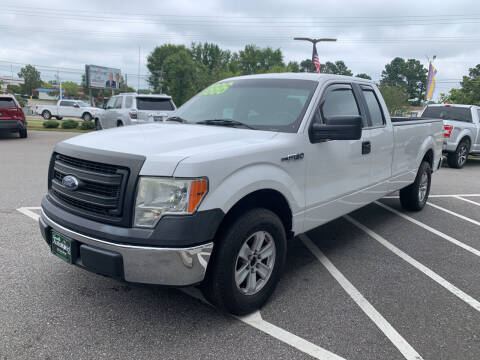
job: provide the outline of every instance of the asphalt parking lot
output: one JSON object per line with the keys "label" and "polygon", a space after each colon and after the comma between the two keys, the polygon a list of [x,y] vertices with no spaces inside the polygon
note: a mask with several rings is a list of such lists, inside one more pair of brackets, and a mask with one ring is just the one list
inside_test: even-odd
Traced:
{"label": "asphalt parking lot", "polygon": [[65,359],[76,358],[133,359],[312,359],[480,359],[480,159],[470,159],[463,170],[444,168],[434,175],[429,205],[421,213],[408,213],[401,209],[395,194],[291,241],[285,273],[272,299],[260,312],[245,318],[235,318],[221,313],[196,297],[195,289],[180,290],[151,287],[133,287],[76,268],[51,255],[39,232],[35,219],[41,199],[46,190],[47,164],[54,144],[76,134],[31,131],[27,140],[11,135],[0,136],[0,359]]}

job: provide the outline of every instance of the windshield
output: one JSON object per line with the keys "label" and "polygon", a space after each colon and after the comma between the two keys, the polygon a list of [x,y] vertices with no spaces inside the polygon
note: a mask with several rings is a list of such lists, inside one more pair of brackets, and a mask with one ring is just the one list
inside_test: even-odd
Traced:
{"label": "windshield", "polygon": [[296,132],[317,85],[317,81],[288,79],[246,79],[242,80],[233,80],[216,83],[198,94],[178,109],[175,115],[190,123],[195,123],[219,119],[240,122],[256,129],[285,132]]}
{"label": "windshield", "polygon": [[174,109],[171,99],[166,98],[144,97],[137,97],[136,101],[138,110],[146,110],[169,111],[173,111]]}
{"label": "windshield", "polygon": [[465,122],[472,122],[471,109],[468,107],[443,106],[428,106],[423,113],[421,117],[435,118],[439,118],[445,120],[453,120]]}

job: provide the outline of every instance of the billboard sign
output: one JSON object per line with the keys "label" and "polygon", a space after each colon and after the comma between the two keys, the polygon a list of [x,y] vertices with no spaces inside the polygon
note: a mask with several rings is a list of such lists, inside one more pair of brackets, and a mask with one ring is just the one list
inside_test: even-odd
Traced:
{"label": "billboard sign", "polygon": [[86,65],[86,81],[87,87],[91,88],[102,89],[120,89],[121,73],[120,69],[111,68],[93,65]]}

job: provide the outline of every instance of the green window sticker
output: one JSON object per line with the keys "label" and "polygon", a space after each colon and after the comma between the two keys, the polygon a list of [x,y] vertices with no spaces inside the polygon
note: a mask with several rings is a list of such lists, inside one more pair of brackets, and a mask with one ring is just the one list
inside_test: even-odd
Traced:
{"label": "green window sticker", "polygon": [[218,95],[222,94],[228,90],[233,84],[233,82],[226,82],[224,83],[214,84],[209,87],[200,93],[200,95]]}

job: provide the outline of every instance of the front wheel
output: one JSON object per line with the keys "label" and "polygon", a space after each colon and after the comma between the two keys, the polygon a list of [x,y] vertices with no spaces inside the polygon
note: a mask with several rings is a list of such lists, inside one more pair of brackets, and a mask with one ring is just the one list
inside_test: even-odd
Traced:
{"label": "front wheel", "polygon": [[99,119],[95,119],[95,129],[97,130],[101,130],[103,129]]}
{"label": "front wheel", "polygon": [[463,167],[465,165],[470,149],[470,144],[468,140],[462,140],[455,151],[456,152],[450,153],[449,153],[447,157],[447,161],[450,167],[459,169]]}
{"label": "front wheel", "polygon": [[244,315],[262,307],[274,291],[279,280],[284,266],[286,254],[286,233],[282,222],[276,214],[267,209],[259,208],[248,211],[231,222],[222,235],[216,239],[212,256],[207,270],[207,274],[201,288],[204,296],[218,308],[236,315]]}
{"label": "front wheel", "polygon": [[431,174],[432,172],[430,164],[426,161],[423,161],[420,166],[415,179],[414,183],[400,190],[400,200],[402,207],[408,210],[415,211],[419,211],[423,209],[428,199],[429,194],[431,185]]}
{"label": "front wheel", "polygon": [[82,117],[83,120],[86,121],[90,121],[92,120],[92,116],[88,113],[85,113]]}

